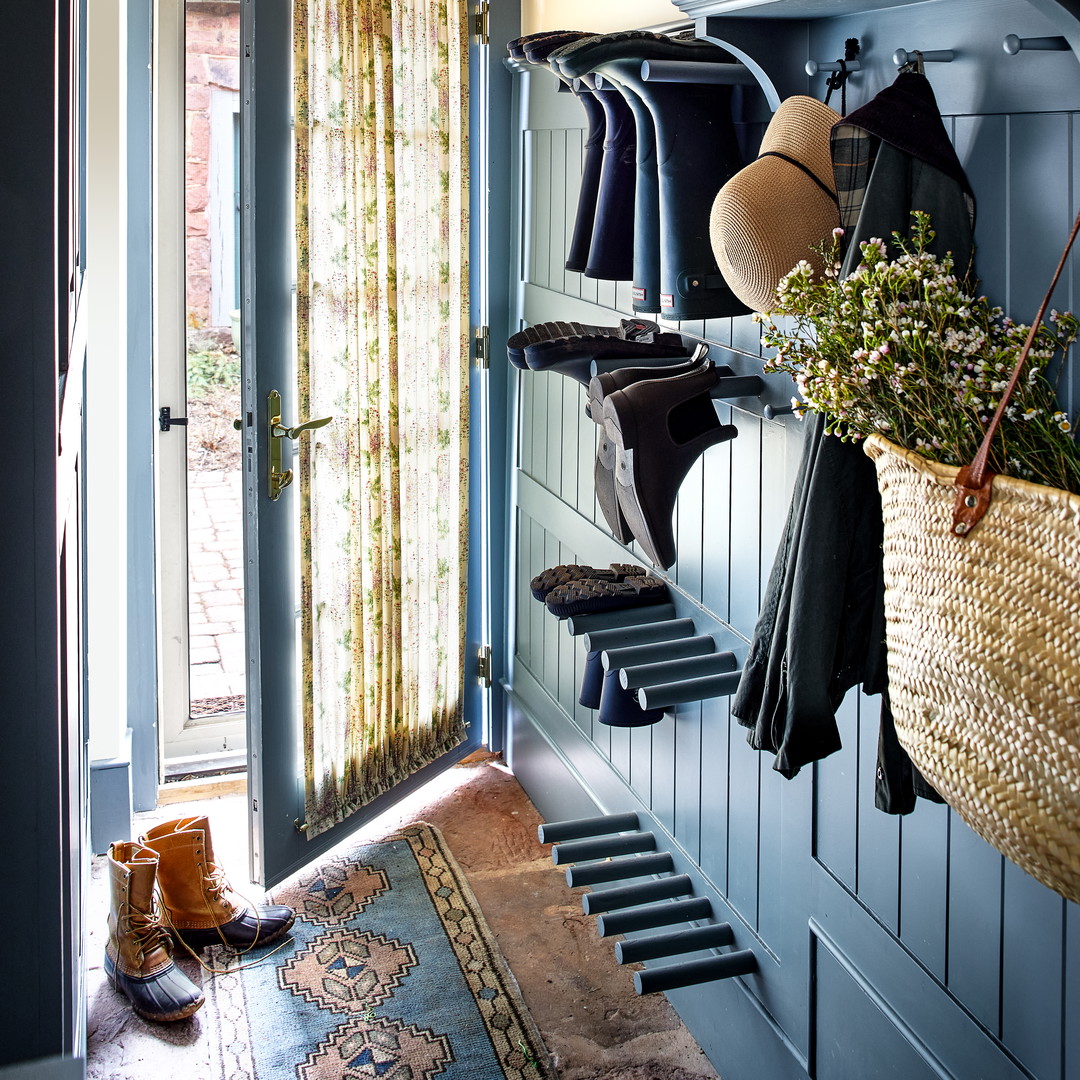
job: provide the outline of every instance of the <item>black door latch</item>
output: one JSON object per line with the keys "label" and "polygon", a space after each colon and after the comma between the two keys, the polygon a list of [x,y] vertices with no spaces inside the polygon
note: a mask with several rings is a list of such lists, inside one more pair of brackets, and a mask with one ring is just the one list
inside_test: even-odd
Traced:
{"label": "black door latch", "polygon": [[164,432],[169,431],[172,426],[187,426],[188,422],[187,417],[173,417],[171,414],[171,408],[167,406],[159,408],[158,419],[159,429]]}

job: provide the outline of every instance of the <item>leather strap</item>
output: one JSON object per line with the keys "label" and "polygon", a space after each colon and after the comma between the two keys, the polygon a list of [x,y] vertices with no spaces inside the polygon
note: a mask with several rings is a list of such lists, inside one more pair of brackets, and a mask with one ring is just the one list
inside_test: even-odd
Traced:
{"label": "leather strap", "polygon": [[952,530],[955,535],[967,536],[981,520],[990,506],[994,473],[988,466],[990,448],[1003,416],[1020,378],[1037,333],[1066,262],[1068,255],[1080,229],[1080,213],[1078,213],[1061,258],[1046,294],[1036,315],[1007,387],[987,428],[980,446],[971,464],[961,468],[954,482],[956,491],[952,520]]}
{"label": "leather strap", "polygon": [[836,192],[831,189],[805,164],[793,157],[779,151],[765,151],[760,153],[758,157],[772,156],[782,159],[800,170],[815,183],[818,187],[834,204],[838,201]]}

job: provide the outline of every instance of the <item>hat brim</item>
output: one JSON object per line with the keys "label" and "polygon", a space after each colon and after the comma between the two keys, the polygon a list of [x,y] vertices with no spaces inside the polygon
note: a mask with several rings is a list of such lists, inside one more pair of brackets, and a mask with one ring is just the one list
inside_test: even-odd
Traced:
{"label": "hat brim", "polygon": [[769,311],[777,307],[776,287],[780,280],[803,259],[808,260],[820,274],[823,262],[815,249],[827,241],[840,222],[837,203],[795,165],[779,157],[762,157],[749,164],[726,183],[714,200],[710,218],[710,236],[718,267],[735,296],[755,311]]}

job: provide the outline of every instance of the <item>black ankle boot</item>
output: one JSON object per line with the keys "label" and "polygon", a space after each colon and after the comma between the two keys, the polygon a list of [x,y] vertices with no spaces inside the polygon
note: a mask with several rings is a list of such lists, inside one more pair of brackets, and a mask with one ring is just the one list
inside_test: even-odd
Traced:
{"label": "black ankle boot", "polygon": [[619,506],[635,538],[654,565],[668,569],[677,557],[671,518],[679,488],[691,466],[707,448],[737,436],[736,427],[720,423],[710,392],[720,376],[710,361],[698,369],[666,379],[642,380],[605,397],[603,414],[606,431],[615,448],[615,474]]}

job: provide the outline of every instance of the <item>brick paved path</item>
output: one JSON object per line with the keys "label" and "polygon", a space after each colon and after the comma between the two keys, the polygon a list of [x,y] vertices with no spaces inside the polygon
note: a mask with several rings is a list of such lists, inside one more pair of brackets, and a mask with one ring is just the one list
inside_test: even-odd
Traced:
{"label": "brick paved path", "polygon": [[192,713],[220,710],[207,706],[199,710],[198,701],[240,696],[245,694],[242,514],[241,472],[237,469],[229,471],[188,471],[189,527],[189,619]]}

